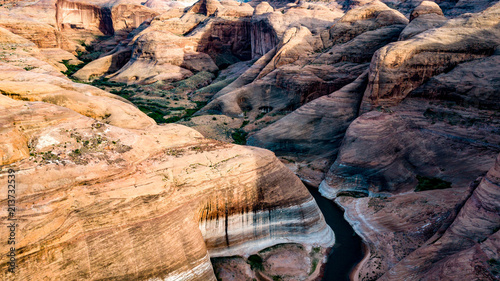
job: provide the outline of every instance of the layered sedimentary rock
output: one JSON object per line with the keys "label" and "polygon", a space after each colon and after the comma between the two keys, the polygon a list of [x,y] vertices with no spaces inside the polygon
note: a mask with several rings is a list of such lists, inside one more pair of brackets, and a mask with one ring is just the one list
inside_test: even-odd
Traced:
{"label": "layered sedimentary rock", "polygon": [[498,270],[500,255],[499,231],[500,225],[500,154],[495,164],[481,181],[458,214],[455,220],[442,235],[437,235],[423,246],[403,260],[382,276],[380,280],[398,280],[402,278],[410,280],[416,280],[424,278],[435,279],[449,278],[454,279],[481,280],[494,280],[500,277]]}
{"label": "layered sedimentary rock", "polygon": [[[252,120],[261,113],[268,113],[275,114],[281,112],[287,113],[310,101],[339,89],[353,81],[364,71],[371,58],[371,54],[389,42],[396,40],[407,21],[402,15],[379,2],[375,2],[367,8],[351,10],[335,24],[331,28],[331,34],[318,31],[332,25],[320,19],[308,24],[307,17],[297,21],[301,23],[302,27],[291,27],[287,30],[283,30],[283,21],[287,23],[293,21],[294,17],[286,17],[289,10],[281,20],[279,16],[274,14],[264,14],[268,26],[274,28],[276,35],[281,41],[276,47],[276,54],[262,70],[253,82],[232,91],[224,89],[214,96],[214,100],[205,107],[206,112],[218,112],[232,116],[240,116],[247,111]],[[301,8],[296,10],[306,14],[324,10],[311,8],[312,10]],[[332,18],[334,14],[330,11],[327,15]],[[341,33],[336,32],[337,28],[342,29]],[[361,15],[358,22],[356,15]],[[279,22],[282,26],[277,28]],[[253,20],[262,21],[258,18]]]}
{"label": "layered sedimentary rock", "polygon": [[134,106],[126,101],[122,98],[111,94],[95,87],[83,84],[75,83],[67,79],[55,77],[51,75],[35,73],[21,69],[11,67],[4,64],[0,67],[0,93],[20,100],[37,101],[41,101],[55,104],[67,107],[75,111],[106,123],[123,127],[136,129],[149,126],[155,122],[141,112]]}
{"label": "layered sedimentary rock", "polygon": [[34,43],[1,27],[0,28],[0,47],[1,45],[0,56],[2,61],[2,65],[9,64],[9,67],[27,70],[31,72],[42,73],[48,74],[60,77],[65,77],[60,73],[60,69],[65,71],[66,67],[53,59],[46,56],[44,54]]}
{"label": "layered sedimentary rock", "polygon": [[78,30],[84,30],[88,33],[91,32],[97,34],[112,35],[116,32],[123,31],[131,31],[136,28],[145,21],[149,20],[158,15],[157,12],[143,5],[141,1],[127,0],[116,1],[102,0],[89,2],[76,0],[58,0],[56,4],[56,19],[57,25],[60,30],[79,33]]}
{"label": "layered sedimentary rock", "polygon": [[391,44],[380,49],[374,56],[370,69],[369,83],[366,92],[366,98],[374,105],[393,105],[403,99],[410,92],[427,81],[431,77],[450,70],[459,63],[491,55],[500,43],[500,30],[499,26],[500,4],[497,4],[482,12],[471,16],[465,16],[447,21],[442,27],[432,29],[406,40]]}
{"label": "layered sedimentary rock", "polygon": [[[408,100],[387,112],[372,111],[362,115],[351,123],[337,157],[320,189],[323,195],[331,198],[343,191],[353,191],[369,194],[382,192],[403,192],[415,186],[417,182],[416,175],[441,178],[459,186],[466,186],[471,180],[487,170],[493,163],[494,157],[500,148],[497,144],[500,140],[497,121],[491,111],[472,110],[457,106],[451,108],[421,100]],[[474,130],[475,134],[471,135],[470,130]]]}
{"label": "layered sedimentary rock", "polygon": [[[498,66],[498,56],[494,51],[497,45],[496,5],[484,12],[446,21],[435,7],[428,14],[418,12],[402,34],[399,41],[382,48],[374,56],[370,68],[369,86],[366,90],[360,116],[351,123],[342,142],[337,158],[319,188],[324,196],[332,198],[346,210],[346,217],[368,246],[368,253],[353,275],[355,280],[401,280],[442,279],[493,280],[498,277],[496,234],[500,222],[494,204],[488,203],[496,200],[497,180],[491,177],[497,167],[494,160],[500,151],[500,135],[497,108],[499,93],[496,88],[497,72],[491,70]],[[477,34],[483,34],[486,42],[475,43]],[[493,167],[483,181],[472,182]],[[483,186],[491,184],[496,187],[485,192]],[[379,68],[382,61],[392,61]],[[424,186],[430,190],[417,192]],[[487,53],[481,48],[493,48]],[[461,26],[470,20],[475,23]],[[396,74],[389,78],[388,73]]]}
{"label": "layered sedimentary rock", "polygon": [[12,32],[35,43],[40,48],[60,48],[72,52],[76,50],[77,48],[75,43],[70,41],[66,36],[59,31],[52,25],[41,21],[45,15],[40,15],[40,17],[32,18],[10,11],[0,11],[0,26],[7,29]]}
{"label": "layered sedimentary rock", "polygon": [[[270,152],[254,148],[246,148],[205,140],[195,131],[179,125],[160,126],[152,125],[145,130],[130,130],[101,123],[65,108],[44,103],[18,102],[1,95],[4,130],[13,129],[15,134],[25,138],[23,149],[30,152],[21,156],[8,154],[10,145],[17,139],[2,134],[2,160],[18,172],[19,183],[16,190],[17,218],[22,220],[17,230],[18,270],[14,276],[6,272],[7,263],[2,263],[4,280],[22,280],[30,276],[42,278],[68,278],[76,275],[88,279],[117,278],[175,278],[205,280],[215,279],[207,256],[228,253],[249,253],[282,241],[329,246],[332,242],[333,236],[312,198],[300,182]],[[9,246],[2,243],[2,249]]]}
{"label": "layered sedimentary rock", "polygon": [[[266,127],[250,137],[248,141],[248,144],[266,148],[276,152],[279,155],[298,154],[302,155],[301,162],[310,158],[316,160],[321,157],[328,160],[334,157],[337,152],[344,135],[345,131],[351,122],[357,117],[357,113],[366,84],[367,78],[366,72],[352,83],[333,93],[314,100],[304,105],[271,125]],[[322,178],[312,180],[303,178],[303,180],[313,181],[315,185],[318,185]],[[300,171],[296,171],[299,175],[304,176]]]}

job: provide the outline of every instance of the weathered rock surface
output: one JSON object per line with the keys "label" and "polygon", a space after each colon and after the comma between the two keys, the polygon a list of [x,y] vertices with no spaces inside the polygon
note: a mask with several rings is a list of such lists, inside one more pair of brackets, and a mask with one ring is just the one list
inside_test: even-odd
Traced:
{"label": "weathered rock surface", "polygon": [[117,1],[103,0],[92,1],[92,2],[76,0],[57,0],[56,7],[56,20],[58,28],[64,31],[75,32],[79,29],[84,29],[86,33],[91,32],[97,34],[112,35],[116,32],[123,31],[130,31],[136,28],[145,21],[150,20],[159,14],[146,6],[143,6],[141,1],[131,0],[121,0]]}
{"label": "weathered rock surface", "polygon": [[[343,191],[353,191],[367,194],[388,192],[395,193],[403,192],[415,186],[417,182],[416,175],[441,178],[457,186],[466,186],[471,180],[485,172],[493,163],[494,157],[500,150],[498,145],[500,136],[495,118],[496,114],[486,110],[472,110],[457,106],[451,109],[441,105],[432,105],[427,101],[410,100],[385,112],[372,111],[362,115],[351,123],[337,157],[320,189],[323,195],[331,198]],[[470,130],[474,130],[475,134],[471,135]]]}
{"label": "weathered rock surface", "polygon": [[132,51],[129,49],[123,49],[109,55],[99,58],[89,63],[72,75],[75,78],[84,81],[88,81],[94,78],[100,77],[106,74],[110,74],[115,72],[122,68],[129,60],[131,56]]}
{"label": "weathered rock surface", "polygon": [[411,21],[420,16],[427,14],[432,14],[443,15],[443,13],[441,9],[435,2],[427,1],[422,1],[422,3],[414,9],[411,13],[410,17],[410,21]]}
{"label": "weathered rock surface", "polygon": [[366,91],[366,97],[373,105],[395,105],[409,93],[424,83],[433,76],[449,71],[459,63],[491,55],[500,43],[500,4],[497,4],[481,13],[449,20],[441,27],[429,30],[404,41],[396,42],[382,48],[375,54],[370,67],[370,74],[368,87]]}
{"label": "weathered rock surface", "polygon": [[498,110],[500,106],[500,97],[499,93],[500,81],[499,72],[496,70],[500,64],[500,54],[460,64],[448,73],[443,73],[433,77],[426,83],[412,92],[409,96],[416,97],[421,97],[433,99],[440,99],[461,104],[465,106],[470,106],[483,109]]}
{"label": "weathered rock surface", "polygon": [[53,76],[64,77],[60,72],[61,68],[65,70],[65,67],[58,62],[54,62],[54,60],[50,59],[41,52],[34,43],[1,27],[0,28],[0,55],[2,66],[8,66],[11,68],[15,68],[27,70],[31,72],[43,73],[53,75]]}
{"label": "weathered rock surface", "polygon": [[[214,276],[207,255],[215,256],[248,253],[282,242],[297,242],[306,244],[331,245],[333,237],[313,199],[299,181],[270,152],[254,148],[246,148],[205,140],[195,131],[179,125],[152,126],[145,130],[128,130],[98,122],[68,109],[44,103],[20,102],[1,96],[4,130],[12,130],[26,139],[22,149],[29,150],[30,155],[14,155],[16,162],[4,153],[5,145],[2,146],[2,160],[18,172],[19,183],[16,190],[17,217],[23,221],[17,230],[18,270],[14,276],[7,273],[6,263],[2,264],[4,280],[22,280],[30,276],[42,278],[68,278],[78,276],[88,279],[115,278],[179,278],[193,280],[213,280]],[[13,140],[2,134],[2,143],[9,145]],[[1,247],[5,249],[9,246],[4,241]],[[1,232],[6,235],[7,227]]]}
{"label": "weathered rock surface", "polygon": [[34,43],[40,48],[58,48],[73,52],[77,49],[76,43],[72,42],[63,34],[52,25],[48,23],[43,22],[43,18],[47,16],[42,13],[34,18],[19,14],[12,11],[0,11],[0,26],[20,36],[29,40]]}
{"label": "weathered rock surface", "polygon": [[[247,144],[266,148],[276,152],[279,155],[300,155],[301,161],[311,161],[310,157],[315,160],[322,158],[327,159],[327,166],[330,159],[334,159],[346,130],[350,123],[357,117],[357,113],[367,81],[367,74],[366,72],[352,83],[333,93],[314,100],[304,105],[271,125],[266,127],[255,134],[250,136]],[[296,171],[303,179],[313,183],[317,186],[322,179],[305,179],[300,171]]]}
{"label": "weathered rock surface", "polygon": [[[104,77],[134,85],[102,86],[132,101],[159,122],[169,122],[190,111],[181,122],[198,129],[205,135],[228,141],[232,139],[274,150],[292,171],[345,209],[345,216],[365,242],[369,253],[352,274],[354,280],[436,280],[441,279],[496,280],[500,271],[497,156],[500,152],[499,83],[499,1],[357,1],[288,3],[284,1],[241,3],[233,1],[201,0],[184,11],[185,2],[125,0],[61,1],[46,0],[33,3],[22,1],[0,7],[0,99],[1,109],[0,162],[19,171],[20,263],[23,267],[18,276],[4,275],[4,279],[21,280],[38,276],[64,280],[78,275],[83,279],[199,279],[245,280],[260,279],[308,280],[316,278],[326,250],[333,238],[314,202],[297,179],[270,152],[207,140],[195,131],[177,125],[157,126],[154,121],[125,100],[93,87],[74,83],[59,73],[67,69],[59,61],[80,62],[67,51],[84,50],[73,42],[85,42],[90,53],[80,58],[94,60],[73,75],[81,81]],[[441,183],[427,188],[446,187],[442,190],[416,191],[428,180]],[[262,270],[255,270],[250,254],[262,256]],[[191,119],[192,113],[211,97],[211,102]],[[311,246],[322,246],[317,257]],[[484,178],[469,184],[493,167]]]}
{"label": "weathered rock surface", "polygon": [[127,102],[122,98],[109,93],[89,85],[75,83],[67,79],[60,78],[45,74],[36,73],[2,65],[0,68],[0,93],[16,99],[34,101],[42,101],[58,105],[67,107],[77,112],[106,123],[126,128],[132,128],[137,129],[147,127],[155,123],[154,121],[131,104]]}
{"label": "weathered rock surface", "polygon": [[[435,279],[447,278],[454,279],[481,280],[494,280],[499,278],[498,265],[500,249],[499,237],[500,219],[500,154],[493,166],[479,184],[458,214],[454,221],[442,235],[437,235],[423,246],[399,263],[384,275],[380,280],[399,280],[403,278],[409,280],[416,280],[424,278]],[[413,269],[416,265],[418,270]],[[407,266],[409,263],[412,267]]]}
{"label": "weathered rock surface", "polygon": [[345,210],[344,216],[367,245],[367,252],[365,257],[352,275],[354,280],[376,280],[395,265],[427,242],[433,235],[449,226],[455,217],[459,209],[470,194],[467,189],[461,189],[428,191],[396,195],[388,197],[370,197],[357,199],[345,196],[338,197],[335,201]]}

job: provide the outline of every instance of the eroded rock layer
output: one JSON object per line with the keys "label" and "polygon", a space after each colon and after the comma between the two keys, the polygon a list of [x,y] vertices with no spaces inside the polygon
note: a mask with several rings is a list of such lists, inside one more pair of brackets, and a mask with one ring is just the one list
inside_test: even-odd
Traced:
{"label": "eroded rock layer", "polygon": [[[207,140],[195,131],[179,125],[160,126],[151,125],[145,130],[124,129],[96,121],[66,108],[39,102],[20,102],[2,96],[2,130],[12,133],[2,134],[2,162],[17,171],[18,185],[16,191],[19,225],[17,230],[18,272],[14,275],[6,273],[7,263],[2,263],[4,280],[23,280],[31,276],[68,279],[77,276],[88,279],[172,278],[178,274],[184,279],[210,280],[214,278],[207,253],[249,253],[284,241],[329,246],[333,241],[333,235],[307,190],[271,153],[261,149],[240,147]],[[242,227],[241,222],[245,217],[249,220]],[[11,151],[26,151],[19,155]],[[5,169],[1,178],[8,177]],[[1,248],[9,247],[5,241]],[[1,233],[7,234],[5,227]]]}

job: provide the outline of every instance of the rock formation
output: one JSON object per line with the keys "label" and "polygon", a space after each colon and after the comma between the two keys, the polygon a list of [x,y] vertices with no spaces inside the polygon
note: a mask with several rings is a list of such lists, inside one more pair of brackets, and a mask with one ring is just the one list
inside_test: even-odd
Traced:
{"label": "rock formation", "polygon": [[448,21],[441,27],[429,30],[404,41],[397,42],[381,48],[374,56],[370,69],[369,83],[366,92],[367,97],[374,105],[392,105],[399,102],[410,92],[425,82],[431,77],[450,70],[459,63],[491,55],[500,43],[500,30],[499,25],[500,5],[497,4],[480,13],[473,16],[456,18]]}
{"label": "rock formation", "polygon": [[[328,246],[333,237],[313,200],[299,181],[270,153],[260,149],[239,147],[206,140],[193,130],[177,125],[163,127],[152,125],[146,130],[129,130],[98,122],[68,109],[44,103],[17,102],[2,96],[4,130],[13,132],[2,137],[2,164],[11,163],[9,168],[21,170],[16,193],[19,223],[17,242],[19,271],[13,276],[3,271],[3,280],[20,280],[30,276],[57,278],[76,276],[93,279],[106,278],[146,278],[182,276],[189,279],[210,280],[214,278],[207,256],[250,253],[282,241],[291,241]],[[28,151],[21,156],[8,154],[18,138],[25,140],[22,148],[13,151]],[[6,249],[6,241],[1,247]]]}
{"label": "rock formation", "polygon": [[[282,1],[240,3],[230,0],[171,1],[167,0],[47,0],[39,1],[4,1],[0,11],[0,164],[16,171],[17,274],[7,274],[8,263],[1,261],[2,280],[51,279],[270,280],[314,280],[319,277],[335,237],[301,180],[314,187],[345,210],[345,217],[366,245],[366,255],[351,273],[352,280],[495,280],[500,278],[499,234],[500,88],[500,3],[489,0],[466,1],[376,0],[296,2]],[[248,147],[212,140],[207,137],[260,147]],[[9,171],[3,168],[0,179],[6,182]],[[10,235],[8,227],[0,228],[1,237]],[[6,253],[9,246],[5,239],[0,246]]]}

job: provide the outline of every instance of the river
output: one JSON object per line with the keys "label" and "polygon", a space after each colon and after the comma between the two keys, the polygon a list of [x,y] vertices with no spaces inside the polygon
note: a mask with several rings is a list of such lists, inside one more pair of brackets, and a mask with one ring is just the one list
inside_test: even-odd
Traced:
{"label": "river", "polygon": [[362,242],[361,238],[357,236],[352,228],[344,218],[342,209],[336,205],[333,201],[327,199],[321,196],[317,189],[309,186],[308,189],[316,201],[324,216],[327,224],[331,227],[335,234],[336,241],[334,247],[329,255],[322,281],[349,281],[349,273],[363,257]]}

